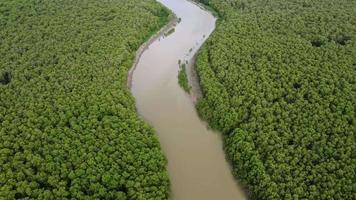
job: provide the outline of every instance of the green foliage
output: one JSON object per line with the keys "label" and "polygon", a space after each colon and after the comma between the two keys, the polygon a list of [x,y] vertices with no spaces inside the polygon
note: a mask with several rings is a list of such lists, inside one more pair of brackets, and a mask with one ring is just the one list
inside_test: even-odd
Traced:
{"label": "green foliage", "polygon": [[127,71],[131,67],[136,49],[151,35],[167,23],[169,13],[163,7],[151,0],[134,0],[126,1],[120,0],[104,1],[88,0],[84,1],[70,0],[47,1],[33,0],[1,0],[0,6],[0,199],[167,199],[169,194],[169,183],[166,167],[166,160],[162,154],[158,141],[153,130],[137,116],[133,99],[126,87]]}
{"label": "green foliage", "polygon": [[[188,78],[186,70],[186,64],[180,64],[180,67],[178,74],[178,82],[181,87],[188,93],[190,92],[191,88],[191,86],[189,84]],[[180,61],[178,62],[180,63]]]}
{"label": "green foliage", "polygon": [[197,69],[204,96],[197,105],[200,114],[207,119],[212,127],[221,130],[224,134],[226,153],[233,166],[234,173],[239,180],[248,187],[254,199],[356,199],[356,144],[355,140],[356,90],[356,2],[345,0],[296,1],[274,0],[204,0],[219,13],[220,19],[216,30],[198,56]]}

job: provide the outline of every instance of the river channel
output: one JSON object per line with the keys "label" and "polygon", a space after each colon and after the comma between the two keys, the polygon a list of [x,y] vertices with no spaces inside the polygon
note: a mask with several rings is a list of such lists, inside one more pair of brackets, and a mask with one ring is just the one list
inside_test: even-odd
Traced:
{"label": "river channel", "polygon": [[216,18],[192,2],[185,0],[158,0],[176,15],[180,22],[176,24],[174,32],[168,35],[163,34],[150,43],[140,57],[132,76],[131,89],[136,101],[137,110],[142,117],[153,126],[157,133],[164,153],[168,161],[168,171],[170,176],[172,197],[175,200],[236,200],[245,199],[241,189],[234,179],[229,165],[225,158],[221,135],[207,128],[206,123],[200,120],[195,108],[194,102],[191,97],[180,88],[177,77],[179,68],[178,60],[190,61],[201,46],[215,28]]}

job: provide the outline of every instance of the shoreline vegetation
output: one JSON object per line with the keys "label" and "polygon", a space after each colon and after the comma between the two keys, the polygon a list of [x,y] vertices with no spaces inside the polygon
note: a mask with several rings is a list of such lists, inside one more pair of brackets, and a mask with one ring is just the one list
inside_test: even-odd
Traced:
{"label": "shoreline vegetation", "polygon": [[1,184],[0,199],[18,199],[22,198],[45,199],[169,199],[170,191],[166,159],[162,153],[158,139],[153,128],[141,119],[136,112],[134,100],[126,86],[130,67],[135,63],[134,57],[141,44],[169,22],[171,13],[164,7],[153,0],[111,1],[101,2],[90,0],[84,2],[71,0],[59,1],[17,1],[5,0],[0,2],[0,34],[1,42],[0,53],[1,57],[0,66],[0,180]]}
{"label": "shoreline vegetation", "polygon": [[188,78],[187,72],[186,69],[186,65],[185,63],[181,64],[183,63],[179,64],[178,81],[179,84],[183,90],[189,94],[190,94],[190,92],[192,88],[189,83]]}
{"label": "shoreline vegetation", "polygon": [[355,192],[355,178],[356,159],[353,155],[356,147],[354,138],[356,117],[355,113],[356,97],[354,93],[356,72],[354,68],[356,45],[355,41],[356,37],[355,27],[351,22],[356,21],[356,3],[349,1],[292,1],[274,0],[266,2],[259,0],[246,1],[236,0],[198,0],[217,11],[219,19],[216,29],[199,52],[196,65],[200,85],[203,93],[197,104],[197,109],[203,119],[207,120],[211,128],[219,130],[223,133],[225,150],[227,157],[231,163],[235,177],[246,187],[252,199],[353,199]]}

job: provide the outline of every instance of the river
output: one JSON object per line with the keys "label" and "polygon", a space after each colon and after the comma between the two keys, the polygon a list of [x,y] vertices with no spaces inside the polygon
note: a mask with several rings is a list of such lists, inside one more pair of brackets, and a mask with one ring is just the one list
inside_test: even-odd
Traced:
{"label": "river", "polygon": [[177,60],[190,60],[214,29],[216,20],[209,12],[203,10],[195,4],[186,0],[158,0],[172,11],[182,21],[175,26],[175,31],[167,36],[162,35],[154,40],[140,56],[132,77],[131,89],[136,101],[137,110],[142,117],[156,129],[164,153],[168,160],[168,171],[170,176],[172,197],[175,200],[233,200],[246,199],[233,177],[228,163],[225,158],[221,135],[207,128],[206,123],[200,120],[195,108],[192,98],[179,87],[177,78],[179,66]]}

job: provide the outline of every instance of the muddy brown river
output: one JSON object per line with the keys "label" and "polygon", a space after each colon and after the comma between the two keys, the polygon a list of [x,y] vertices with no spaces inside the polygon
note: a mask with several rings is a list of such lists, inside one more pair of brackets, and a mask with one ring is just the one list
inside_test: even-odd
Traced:
{"label": "muddy brown river", "polygon": [[175,26],[175,32],[167,36],[162,35],[154,40],[142,54],[133,73],[131,89],[136,100],[137,110],[144,119],[154,127],[158,134],[163,151],[168,160],[168,171],[170,176],[172,197],[175,200],[239,200],[245,198],[238,185],[234,180],[223,150],[221,135],[208,129],[205,122],[200,120],[191,97],[179,87],[177,78],[179,66],[177,60],[190,60],[199,48],[214,29],[216,20],[209,12],[203,10],[198,6],[186,0],[158,0],[172,11],[182,21]]}

